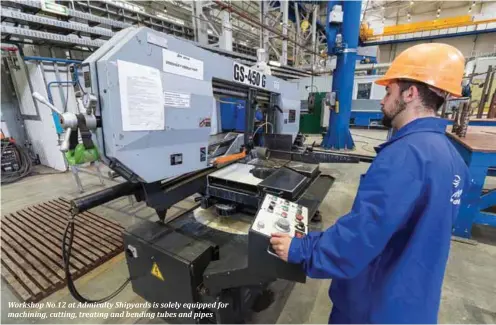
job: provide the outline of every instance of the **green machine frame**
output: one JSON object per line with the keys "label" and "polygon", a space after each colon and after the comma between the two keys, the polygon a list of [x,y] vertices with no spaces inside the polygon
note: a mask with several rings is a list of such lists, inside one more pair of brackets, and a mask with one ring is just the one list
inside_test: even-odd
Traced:
{"label": "green machine frame", "polygon": [[313,93],[310,93],[308,99],[308,114],[301,114],[300,119],[300,132],[304,134],[321,134],[324,130],[321,122],[323,114],[323,102],[326,96],[327,92],[317,92]]}

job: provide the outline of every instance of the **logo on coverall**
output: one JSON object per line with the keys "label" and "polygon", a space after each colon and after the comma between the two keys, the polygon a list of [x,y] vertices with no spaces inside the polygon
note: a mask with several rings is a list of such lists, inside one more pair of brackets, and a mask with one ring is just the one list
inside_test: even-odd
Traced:
{"label": "logo on coverall", "polygon": [[[450,202],[454,205],[459,205],[460,203],[460,199],[463,192],[463,190],[461,189],[457,189],[452,195],[450,199]],[[455,177],[452,183],[455,189],[460,185],[461,179],[459,175],[455,175]]]}

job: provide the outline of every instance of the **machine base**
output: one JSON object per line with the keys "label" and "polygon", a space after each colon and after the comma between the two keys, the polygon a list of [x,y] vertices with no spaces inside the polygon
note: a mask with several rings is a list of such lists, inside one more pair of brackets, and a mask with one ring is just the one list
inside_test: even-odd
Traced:
{"label": "machine base", "polygon": [[[126,230],[124,234],[124,242],[128,267],[134,292],[147,301],[160,307],[151,309],[168,322],[183,323],[243,323],[250,322],[275,323],[294,284],[286,280],[278,280],[271,275],[265,275],[253,271],[248,263],[248,235],[241,235],[220,231],[197,222],[192,211],[168,223],[145,221]],[[224,307],[216,309],[222,301]],[[207,306],[200,304],[212,304]]]}

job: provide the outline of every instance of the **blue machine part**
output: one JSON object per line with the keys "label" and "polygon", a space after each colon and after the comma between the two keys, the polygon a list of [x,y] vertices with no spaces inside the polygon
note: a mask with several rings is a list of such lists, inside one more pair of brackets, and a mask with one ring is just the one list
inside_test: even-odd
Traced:
{"label": "blue machine part", "polygon": [[260,121],[259,122],[263,121],[263,117],[264,119],[262,111],[259,109],[257,109],[255,113],[255,117],[256,121]]}
{"label": "blue machine part", "polygon": [[[322,143],[322,147],[329,149],[350,149],[354,148],[354,143],[349,128],[350,117],[351,113],[352,95],[353,86],[359,35],[360,17],[362,1],[329,1],[327,9],[327,17],[335,5],[341,5],[343,9],[343,24],[328,24],[326,28],[328,48],[329,55],[337,54],[337,64],[333,76],[332,91],[337,94],[338,110],[331,110],[328,130]],[[342,47],[337,48],[335,42],[338,31],[342,34]]]}
{"label": "blue machine part", "polygon": [[[496,120],[492,119],[486,119],[488,120],[482,119],[479,119],[475,120],[471,120],[468,125],[473,126],[496,126]],[[448,125],[452,125],[454,121],[450,120],[449,120]]]}
{"label": "blue machine part", "polygon": [[[366,127],[373,126],[377,126],[377,123],[381,123],[382,117],[383,117],[383,113],[379,111],[351,111],[350,120],[350,124],[354,126]],[[468,121],[470,126],[496,126],[496,120],[492,119],[479,119],[475,120]],[[448,125],[452,125],[453,121],[448,119]]]}
{"label": "blue machine part", "polygon": [[383,113],[381,112],[367,111],[351,111],[350,120],[350,124],[356,126],[360,126],[365,127],[374,126],[378,123],[381,123],[382,117],[383,119]]}
{"label": "blue machine part", "polygon": [[221,98],[220,108],[221,116],[221,127],[223,132],[231,131],[244,132],[245,126],[245,109],[246,104],[245,100],[234,98]]}
{"label": "blue machine part", "polygon": [[481,224],[496,227],[496,214],[482,211],[496,205],[496,188],[485,194],[482,193],[486,177],[490,175],[490,168],[496,166],[496,152],[492,152],[472,151],[454,139],[451,141],[460,153],[467,165],[472,179],[472,184],[469,191],[462,195],[459,215],[453,227],[453,235],[465,238],[470,238],[473,224]]}

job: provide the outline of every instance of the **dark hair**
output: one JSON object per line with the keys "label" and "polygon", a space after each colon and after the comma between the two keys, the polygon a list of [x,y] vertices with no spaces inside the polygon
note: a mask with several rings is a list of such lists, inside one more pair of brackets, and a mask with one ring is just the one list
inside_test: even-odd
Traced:
{"label": "dark hair", "polygon": [[407,90],[412,86],[416,87],[419,93],[422,102],[425,107],[437,111],[444,103],[445,99],[437,94],[431,90],[429,88],[426,84],[420,82],[409,80],[398,80],[399,90],[400,88],[400,94]]}

